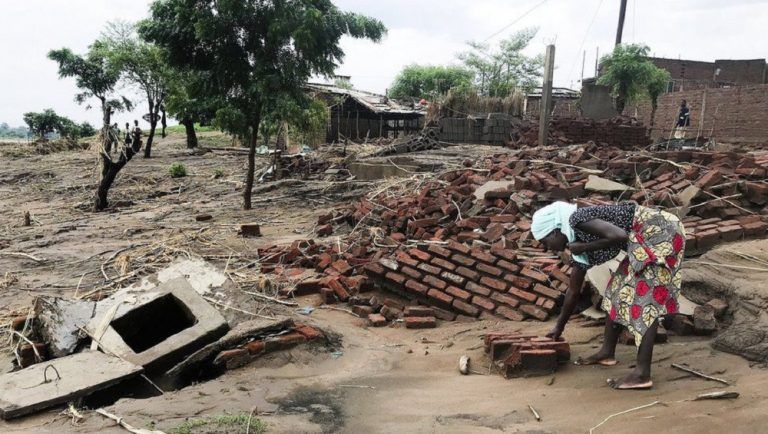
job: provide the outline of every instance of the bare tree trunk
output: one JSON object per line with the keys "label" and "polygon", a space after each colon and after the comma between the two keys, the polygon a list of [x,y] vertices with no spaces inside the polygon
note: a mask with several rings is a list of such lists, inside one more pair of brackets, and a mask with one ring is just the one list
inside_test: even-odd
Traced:
{"label": "bare tree trunk", "polygon": [[162,125],[161,137],[164,138],[166,137],[166,129],[167,125],[166,118],[166,111],[164,106],[162,106],[161,110],[162,114],[161,119],[161,127]]}
{"label": "bare tree trunk", "polygon": [[257,114],[253,125],[250,132],[249,143],[248,165],[246,183],[243,196],[244,200],[243,207],[246,210],[250,210],[252,206],[251,202],[252,190],[254,182],[255,162],[256,147],[257,141],[257,132],[259,131],[260,119],[260,114]]}
{"label": "bare tree trunk", "polygon": [[651,101],[651,105],[652,109],[650,114],[649,127],[652,131],[655,121],[655,116],[657,109],[657,105],[658,107],[657,101]]}
{"label": "bare tree trunk", "polygon": [[187,148],[190,149],[196,148],[198,145],[198,141],[194,127],[194,124],[192,120],[188,118],[183,118],[181,124],[185,126]]}
{"label": "bare tree trunk", "polygon": [[[102,130],[103,149],[101,155],[101,175],[94,200],[94,211],[102,211],[108,207],[108,193],[118,173],[139,150],[139,143],[132,144],[132,147],[125,147],[120,151],[121,146],[119,137],[112,137],[110,130],[111,114],[110,109],[104,106],[106,102],[102,101],[103,119],[104,124]],[[113,160],[111,153],[113,146],[120,152],[117,161]]]}
{"label": "bare tree trunk", "polygon": [[144,151],[144,158],[151,158],[151,150],[152,144],[156,129],[157,123],[157,118],[159,109],[159,105],[155,105],[153,101],[149,100],[150,127],[146,145]]}

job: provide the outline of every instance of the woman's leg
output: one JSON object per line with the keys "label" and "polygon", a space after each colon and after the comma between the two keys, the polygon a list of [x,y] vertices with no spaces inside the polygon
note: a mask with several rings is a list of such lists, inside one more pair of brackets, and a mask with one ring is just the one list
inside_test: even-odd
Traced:
{"label": "woman's leg", "polygon": [[613,381],[609,381],[612,387],[620,389],[625,388],[633,388],[633,386],[639,386],[650,387],[651,383],[651,368],[653,349],[655,342],[655,338],[658,326],[658,318],[647,330],[642,339],[638,352],[636,366],[628,375],[621,379]]}
{"label": "woman's leg", "polygon": [[616,323],[607,316],[604,332],[604,337],[603,344],[600,350],[595,354],[586,358],[578,360],[576,364],[583,364],[585,365],[601,363],[606,364],[615,364],[615,350],[622,327],[622,326]]}

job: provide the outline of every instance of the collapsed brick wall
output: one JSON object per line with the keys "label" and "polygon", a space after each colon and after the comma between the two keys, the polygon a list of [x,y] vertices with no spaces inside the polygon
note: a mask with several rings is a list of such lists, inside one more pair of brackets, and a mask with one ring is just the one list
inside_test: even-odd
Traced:
{"label": "collapsed brick wall", "polygon": [[[548,143],[561,145],[568,144],[593,142],[621,148],[645,147],[649,145],[648,129],[643,125],[632,119],[625,117],[616,117],[601,121],[597,121],[587,118],[557,118],[552,120],[550,124],[550,135]],[[538,124],[531,124],[521,129],[518,136],[511,142],[514,146],[536,146],[538,142]]]}
{"label": "collapsed brick wall", "polygon": [[[679,110],[680,101],[685,99],[691,111],[691,125],[689,129],[688,137],[695,137],[700,129],[703,137],[714,137],[717,141],[743,143],[767,143],[768,132],[768,85],[756,85],[725,88],[691,90],[687,91],[666,93],[660,96],[651,134],[651,139],[668,138],[674,128]],[[644,102],[625,109],[627,115],[635,116],[645,124],[650,126],[651,103]]]}

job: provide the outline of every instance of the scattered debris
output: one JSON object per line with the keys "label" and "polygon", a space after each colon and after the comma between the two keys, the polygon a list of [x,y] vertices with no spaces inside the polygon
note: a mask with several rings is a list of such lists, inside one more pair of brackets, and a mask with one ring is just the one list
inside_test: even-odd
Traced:
{"label": "scattered debris", "polygon": [[719,382],[726,385],[730,384],[725,380],[707,375],[700,372],[674,362],[671,366],[676,369],[689,373],[707,380]]}
{"label": "scattered debris", "polygon": [[737,392],[727,391],[717,391],[719,392],[714,392],[701,394],[696,397],[693,401],[704,400],[730,399],[736,399],[741,395]]}

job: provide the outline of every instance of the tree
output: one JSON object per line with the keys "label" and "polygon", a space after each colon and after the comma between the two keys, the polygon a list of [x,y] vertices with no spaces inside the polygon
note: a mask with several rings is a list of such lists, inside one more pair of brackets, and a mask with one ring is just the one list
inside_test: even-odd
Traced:
{"label": "tree", "polygon": [[667,91],[670,80],[670,74],[668,71],[654,66],[651,72],[647,83],[646,84],[646,91],[649,97],[652,107],[649,124],[650,123],[649,127],[653,129],[655,115],[658,105],[658,97],[663,93]]}
{"label": "tree", "polygon": [[100,159],[101,164],[100,179],[94,201],[94,210],[104,210],[108,205],[108,192],[118,173],[122,169],[138,150],[136,147],[120,146],[120,140],[110,127],[112,114],[116,111],[130,109],[131,105],[130,101],[123,97],[118,97],[114,91],[120,77],[120,70],[108,54],[108,49],[102,41],[96,41],[89,48],[88,52],[84,55],[77,55],[67,48],[50,51],[47,56],[58,64],[60,78],[74,77],[76,81],[76,85],[81,91],[74,99],[79,103],[83,103],[92,97],[98,99],[102,113],[102,125],[100,135],[101,140]]}
{"label": "tree", "polygon": [[185,128],[187,149],[195,149],[198,145],[198,141],[194,127],[194,123],[210,123],[215,116],[215,109],[209,106],[210,99],[198,98],[192,96],[203,92],[197,88],[204,85],[199,78],[199,74],[192,71],[177,71],[168,79],[168,95],[165,106],[169,114],[178,120]]}
{"label": "tree", "polygon": [[203,85],[196,88],[192,97],[205,99],[216,109],[216,123],[222,129],[249,142],[248,166],[243,199],[243,207],[250,210],[255,164],[256,141],[261,121],[282,99],[306,104],[307,98],[302,87],[312,75],[331,76],[344,54],[339,45],[340,38],[345,35],[378,41],[386,30],[381,22],[358,14],[343,12],[336,8],[330,0],[289,0],[273,1],[253,0],[212,2],[207,0],[156,0],[151,7],[151,18],[141,23],[139,32],[145,39],[158,45],[167,51],[170,65],[200,74]]}
{"label": "tree", "polygon": [[396,77],[388,93],[390,97],[398,99],[415,98],[433,98],[438,95],[444,95],[452,88],[469,88],[472,84],[474,77],[473,72],[467,68],[456,66],[434,66],[413,64],[404,68]]}
{"label": "tree", "polygon": [[166,63],[159,47],[140,40],[137,35],[135,25],[124,21],[117,21],[108,24],[106,29],[102,34],[101,40],[107,45],[110,59],[121,71],[126,81],[140,89],[144,93],[148,108],[150,128],[144,149],[144,158],[150,158],[153,141],[158,123],[161,119],[160,111],[168,95],[168,83],[172,78],[173,71]]}
{"label": "tree", "polygon": [[[665,76],[664,71],[654,65],[648,58],[649,47],[639,44],[617,45],[611,54],[604,56],[601,60],[601,73],[597,83],[610,86],[615,100],[616,110],[621,114],[627,104],[634,102],[650,94],[651,86],[657,97],[665,88],[669,77],[668,72]],[[654,99],[651,93],[652,105]],[[661,78],[666,76],[666,80]]]}
{"label": "tree", "polygon": [[459,59],[463,62],[466,68],[473,72],[475,85],[480,95],[494,97],[507,97],[517,87],[527,90],[540,85],[543,69],[543,56],[529,57],[521,53],[536,35],[538,29],[530,28],[518,32],[499,43],[498,49],[492,50],[488,43],[468,42],[470,50],[459,55]]}
{"label": "tree", "polygon": [[29,112],[24,114],[23,117],[24,122],[28,125],[30,131],[37,136],[39,140],[45,139],[46,135],[50,134],[60,129],[60,117],[51,109],[46,109],[41,112]]}

